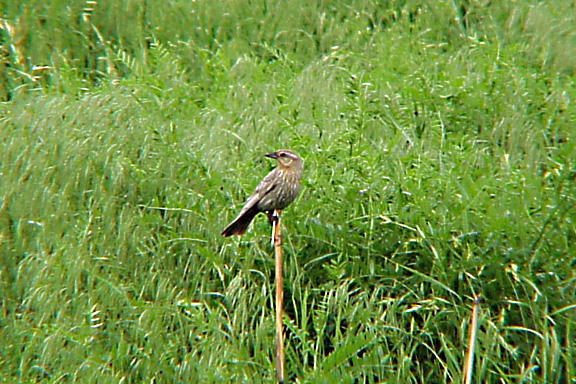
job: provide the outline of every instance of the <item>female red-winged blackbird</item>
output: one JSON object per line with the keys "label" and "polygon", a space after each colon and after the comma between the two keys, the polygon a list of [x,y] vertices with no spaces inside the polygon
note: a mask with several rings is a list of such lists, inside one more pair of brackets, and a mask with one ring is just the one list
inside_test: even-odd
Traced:
{"label": "female red-winged blackbird", "polygon": [[238,216],[223,230],[221,234],[226,237],[233,235],[242,235],[246,230],[253,219],[259,212],[265,212],[270,220],[275,209],[281,210],[288,206],[296,197],[300,188],[300,180],[303,167],[303,162],[293,151],[285,149],[281,149],[271,153],[264,155],[277,160],[278,166],[265,177],[250,196]]}

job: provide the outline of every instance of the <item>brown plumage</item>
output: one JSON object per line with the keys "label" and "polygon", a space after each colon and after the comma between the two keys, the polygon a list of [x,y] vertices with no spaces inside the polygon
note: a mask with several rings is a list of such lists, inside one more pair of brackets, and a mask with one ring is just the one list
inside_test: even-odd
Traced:
{"label": "brown plumage", "polygon": [[281,149],[265,155],[276,160],[278,166],[265,177],[256,188],[254,192],[250,195],[238,216],[223,230],[221,234],[226,237],[233,235],[242,235],[247,229],[254,217],[261,212],[265,212],[270,217],[275,209],[281,210],[288,206],[297,196],[300,188],[300,179],[303,166],[303,162],[293,151],[285,149]]}

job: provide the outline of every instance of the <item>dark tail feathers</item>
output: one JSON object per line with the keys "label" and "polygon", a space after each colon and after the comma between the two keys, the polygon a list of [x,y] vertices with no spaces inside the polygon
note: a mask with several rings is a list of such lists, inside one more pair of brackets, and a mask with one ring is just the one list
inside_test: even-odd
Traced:
{"label": "dark tail feathers", "polygon": [[245,233],[249,225],[253,219],[259,211],[256,207],[252,207],[234,219],[221,233],[223,236],[228,237],[232,235],[241,235]]}

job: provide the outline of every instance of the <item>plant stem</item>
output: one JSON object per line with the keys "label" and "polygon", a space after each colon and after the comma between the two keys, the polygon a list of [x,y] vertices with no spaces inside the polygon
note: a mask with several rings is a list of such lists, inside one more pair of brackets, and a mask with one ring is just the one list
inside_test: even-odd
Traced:
{"label": "plant stem", "polygon": [[276,335],[275,339],[276,343],[276,378],[278,383],[284,383],[284,355],[283,332],[283,323],[282,319],[283,311],[283,284],[282,261],[281,233],[280,228],[280,210],[275,210],[273,218],[273,241],[275,253],[275,299],[276,315],[275,319],[276,329]]}
{"label": "plant stem", "polygon": [[465,359],[464,366],[463,384],[471,384],[472,380],[473,363],[474,357],[474,352],[476,337],[478,326],[478,314],[480,302],[480,297],[476,296],[474,300],[471,319],[469,328],[468,343],[468,348]]}

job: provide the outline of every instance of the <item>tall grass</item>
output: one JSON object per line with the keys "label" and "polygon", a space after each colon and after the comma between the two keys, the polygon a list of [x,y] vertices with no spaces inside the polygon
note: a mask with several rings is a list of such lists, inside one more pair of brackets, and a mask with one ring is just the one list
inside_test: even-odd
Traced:
{"label": "tall grass", "polygon": [[288,378],[300,383],[455,382],[461,380],[472,297],[482,295],[474,375],[475,383],[575,382],[575,267],[574,104],[574,10],[571,2],[441,2],[360,0],[352,2],[206,2],[2,2],[0,140],[0,377],[7,382],[231,382],[272,382],[274,375],[273,257],[266,220],[257,220],[242,239],[224,240],[218,234],[271,165],[261,155],[276,148],[291,147],[306,160],[302,197],[284,213],[286,366]]}

